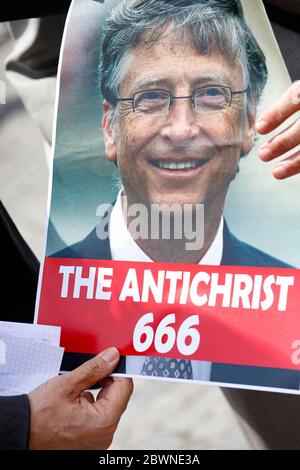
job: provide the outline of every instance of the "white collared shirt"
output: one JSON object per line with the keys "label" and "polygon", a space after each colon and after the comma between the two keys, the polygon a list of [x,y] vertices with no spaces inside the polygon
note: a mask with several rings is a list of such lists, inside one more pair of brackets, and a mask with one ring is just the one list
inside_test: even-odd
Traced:
{"label": "white collared shirt", "polygon": [[[123,216],[121,196],[122,190],[118,194],[117,200],[112,211],[109,224],[110,250],[111,250],[112,260],[148,262],[152,262],[152,259],[147,256],[138,245],[129,232]],[[220,224],[216,235],[211,245],[206,253],[198,264],[205,265],[220,265],[223,252],[223,218],[221,218]],[[198,380],[209,381],[211,372],[211,363],[206,361],[192,360],[193,379]],[[144,362],[144,356],[126,356],[126,373],[134,375],[140,375]]]}

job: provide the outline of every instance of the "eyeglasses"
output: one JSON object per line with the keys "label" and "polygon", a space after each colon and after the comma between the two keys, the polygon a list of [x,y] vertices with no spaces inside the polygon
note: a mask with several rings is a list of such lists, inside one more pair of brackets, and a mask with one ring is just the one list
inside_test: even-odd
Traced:
{"label": "eyeglasses", "polygon": [[191,100],[193,109],[198,113],[216,113],[230,107],[232,103],[233,96],[246,93],[249,90],[236,91],[234,92],[230,87],[221,85],[209,85],[197,89],[189,96],[174,96],[167,91],[158,89],[152,89],[138,92],[133,95],[132,98],[118,98],[117,101],[124,102],[128,101],[132,103],[132,108],[134,113],[140,113],[146,115],[156,116],[167,115],[170,110],[174,100],[187,99]]}

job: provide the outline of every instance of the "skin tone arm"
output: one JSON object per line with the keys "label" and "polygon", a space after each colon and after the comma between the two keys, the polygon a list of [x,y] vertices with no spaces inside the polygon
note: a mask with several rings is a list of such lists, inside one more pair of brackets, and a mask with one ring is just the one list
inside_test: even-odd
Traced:
{"label": "skin tone arm", "polygon": [[[266,113],[261,116],[256,125],[256,130],[261,134],[266,135],[273,131],[290,117],[300,110],[300,81],[297,81],[288,89],[274,106],[269,109]],[[300,120],[298,117],[294,123],[263,144],[260,148],[258,153],[260,158],[265,162],[276,161],[287,152],[296,148],[300,143]],[[283,159],[277,163],[273,169],[273,174],[276,179],[284,179],[300,173],[300,151],[295,151],[290,157]]]}
{"label": "skin tone arm", "polygon": [[[109,447],[121,416],[124,412],[133,390],[132,380],[127,378],[116,378],[108,377],[113,371],[118,363],[120,357],[117,349],[111,347],[71,372],[52,379],[32,391],[29,395],[31,414],[29,449],[56,450],[103,450]],[[102,387],[95,401],[91,392],[85,391],[99,381]]]}

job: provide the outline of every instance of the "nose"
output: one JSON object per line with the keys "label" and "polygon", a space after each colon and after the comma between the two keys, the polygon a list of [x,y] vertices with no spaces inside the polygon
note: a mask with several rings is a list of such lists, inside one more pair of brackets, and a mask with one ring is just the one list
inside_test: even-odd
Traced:
{"label": "nose", "polygon": [[164,124],[161,128],[161,136],[176,146],[182,146],[195,139],[199,134],[200,130],[199,125],[199,121],[195,115],[195,112],[192,106],[191,100],[187,98],[181,99],[174,99],[171,108]]}

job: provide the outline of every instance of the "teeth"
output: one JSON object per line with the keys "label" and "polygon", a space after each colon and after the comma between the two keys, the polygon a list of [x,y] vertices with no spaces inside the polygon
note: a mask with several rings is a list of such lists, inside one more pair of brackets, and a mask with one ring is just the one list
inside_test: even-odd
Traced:
{"label": "teeth", "polygon": [[191,161],[189,162],[183,162],[179,163],[173,162],[159,162],[159,168],[174,170],[180,170],[185,169],[196,168],[197,164],[197,162],[195,161]]}

